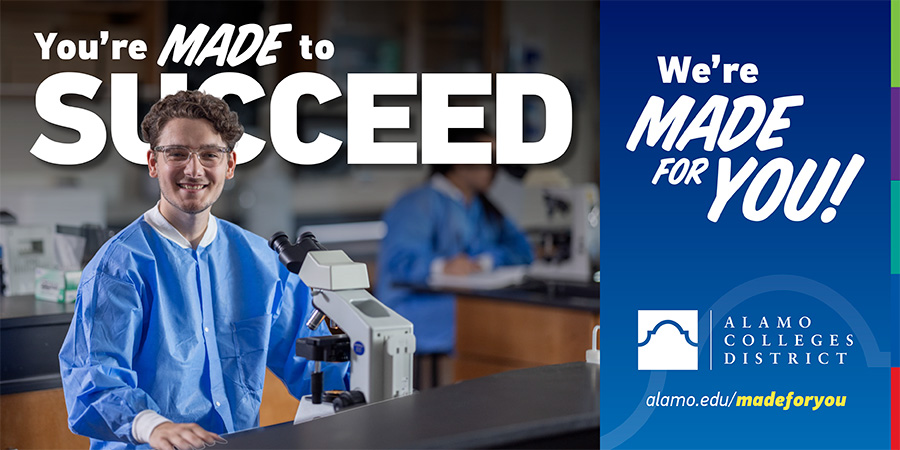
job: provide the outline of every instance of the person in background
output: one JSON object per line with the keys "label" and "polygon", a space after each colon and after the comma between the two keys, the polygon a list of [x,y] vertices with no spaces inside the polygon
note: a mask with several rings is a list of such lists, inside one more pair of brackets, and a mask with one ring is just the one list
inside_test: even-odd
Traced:
{"label": "person in background", "polygon": [[[156,102],[141,124],[144,139],[151,144],[147,155],[149,175],[159,181],[160,201],[101,247],[82,273],[72,322],[58,357],[72,432],[90,437],[92,450],[136,448],[177,449],[201,448],[222,440],[218,434],[257,427],[266,367],[270,368],[297,398],[309,392],[312,363],[294,355],[296,338],[327,333],[324,326],[311,333],[303,322],[311,307],[309,290],[296,275],[288,272],[264,239],[210,214],[210,209],[222,192],[225,181],[233,177],[237,160],[233,148],[244,131],[236,115],[223,100],[197,91],[182,91]],[[325,372],[325,389],[345,389],[347,364],[327,364]]]}
{"label": "person in background", "polygon": [[[489,271],[498,266],[530,264],[533,259],[532,249],[523,233],[492,204],[485,195],[494,180],[496,165],[435,165],[427,182],[401,196],[382,217],[388,228],[379,250],[376,295],[380,300],[413,323],[416,340],[415,384],[417,389],[442,385],[438,375],[455,346],[455,296],[448,293],[427,293],[416,290],[413,285],[424,285],[432,274],[468,275],[475,272]],[[450,129],[450,142],[492,142],[491,134],[484,129]],[[430,367],[431,377],[423,377],[422,371]]]}

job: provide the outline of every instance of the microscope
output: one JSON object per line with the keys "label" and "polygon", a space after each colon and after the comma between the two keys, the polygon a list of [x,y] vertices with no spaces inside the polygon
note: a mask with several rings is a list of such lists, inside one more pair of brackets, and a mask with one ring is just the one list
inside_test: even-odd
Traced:
{"label": "microscope", "polygon": [[594,265],[599,262],[599,204],[598,187],[593,184],[584,184],[573,187],[563,188],[544,188],[528,192],[529,205],[535,205],[522,220],[524,226],[533,234],[538,234],[537,256],[529,269],[528,275],[533,278],[560,281],[587,282],[591,280],[594,273]]}
{"label": "microscope", "polygon": [[[295,244],[291,244],[285,233],[279,232],[270,237],[269,246],[279,254],[279,259],[291,272],[296,273],[311,290],[313,311],[306,324],[311,329],[316,329],[326,317],[347,334],[297,339],[297,355],[316,362],[312,380],[312,394],[302,397],[294,424],[332,414],[344,408],[363,403],[372,403],[412,394],[413,360],[416,344],[412,323],[381,303],[368,292],[369,282],[365,264],[352,261],[342,250],[326,250],[310,232],[303,233]],[[321,362],[338,362],[350,360],[350,391],[323,396]]]}

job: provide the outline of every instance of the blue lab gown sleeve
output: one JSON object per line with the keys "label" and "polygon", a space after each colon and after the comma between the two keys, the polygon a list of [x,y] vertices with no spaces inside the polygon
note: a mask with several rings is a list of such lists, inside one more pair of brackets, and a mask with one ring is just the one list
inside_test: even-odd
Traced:
{"label": "blue lab gown sleeve", "polygon": [[378,270],[386,270],[393,280],[406,283],[421,284],[427,281],[432,263],[436,258],[451,258],[459,254],[466,254],[474,258],[486,253],[492,257],[495,267],[529,264],[533,261],[533,252],[525,235],[506,217],[494,218],[489,216],[482,202],[476,197],[466,206],[427,185],[402,196],[385,214],[384,218],[388,231],[382,243],[382,251],[385,256],[380,262]]}
{"label": "blue lab gown sleeve", "polygon": [[521,265],[530,264],[533,260],[533,252],[531,246],[522,232],[508,219],[504,217],[501,223],[495,225],[496,231],[496,236],[493,241],[489,241],[486,245],[486,252],[492,256],[495,266]]}
{"label": "blue lab gown sleeve", "polygon": [[440,255],[435,236],[436,224],[441,220],[442,212],[436,210],[436,192],[419,190],[406,195],[396,202],[394,206],[386,212],[383,219],[387,226],[388,231],[382,243],[380,254],[384,256],[379,263],[379,270],[387,273],[394,282],[418,284],[424,284],[430,274],[431,263],[438,257],[454,256],[448,254]]}
{"label": "blue lab gown sleeve", "polygon": [[[139,294],[140,290],[131,280],[119,278],[101,271],[85,274],[79,294],[70,333],[61,350],[60,356],[63,386],[66,392],[78,393],[66,396],[70,427],[75,433],[101,440],[123,441],[137,445],[131,433],[132,421],[139,412],[146,409],[158,411],[157,403],[143,390],[138,387],[138,376],[132,367],[132,357],[141,344],[143,307]],[[102,320],[113,317],[117,320]]]}

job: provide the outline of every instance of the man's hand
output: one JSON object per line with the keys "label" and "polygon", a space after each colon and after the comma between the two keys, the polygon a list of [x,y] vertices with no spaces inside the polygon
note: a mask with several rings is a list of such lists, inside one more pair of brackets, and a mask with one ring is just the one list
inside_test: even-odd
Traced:
{"label": "man's hand", "polygon": [[464,254],[460,254],[446,261],[443,272],[449,275],[468,275],[468,274],[481,271],[482,267],[474,260]]}
{"label": "man's hand", "polygon": [[226,441],[218,435],[207,431],[195,423],[177,423],[167,422],[159,425],[151,432],[149,443],[152,448],[159,450],[180,450],[201,449],[207,446],[211,446],[217,443],[225,443]]}

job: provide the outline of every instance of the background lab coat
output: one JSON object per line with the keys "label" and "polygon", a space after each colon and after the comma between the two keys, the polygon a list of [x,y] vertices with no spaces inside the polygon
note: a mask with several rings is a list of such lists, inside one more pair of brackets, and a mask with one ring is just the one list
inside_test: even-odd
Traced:
{"label": "background lab coat", "polygon": [[397,283],[426,284],[432,263],[437,258],[451,258],[462,252],[475,258],[486,253],[492,257],[495,266],[529,264],[533,259],[532,250],[525,236],[506,217],[500,223],[489,218],[481,201],[476,196],[468,205],[435,187],[432,181],[402,196],[385,214],[383,219],[387,225],[387,233],[382,243],[378,259],[377,298],[413,323],[417,349],[420,354],[452,352],[455,342],[455,297],[451,294],[423,293],[404,287],[393,286]]}

